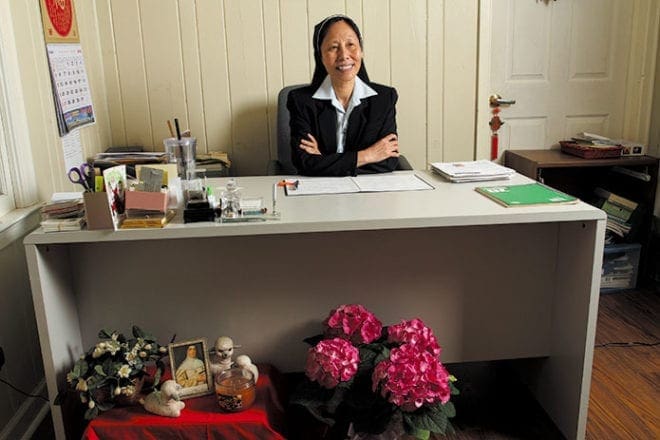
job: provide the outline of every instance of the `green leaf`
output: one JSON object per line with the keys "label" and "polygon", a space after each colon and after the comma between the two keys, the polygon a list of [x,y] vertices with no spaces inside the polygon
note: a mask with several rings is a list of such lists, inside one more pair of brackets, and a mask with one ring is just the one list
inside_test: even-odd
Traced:
{"label": "green leaf", "polygon": [[109,399],[110,400],[108,400],[104,402],[96,402],[96,409],[97,407],[99,411],[107,411],[115,407],[115,402]]}
{"label": "green leaf", "polygon": [[132,334],[137,338],[144,338],[145,333],[142,330],[139,326],[135,325],[133,325],[132,328]]}
{"label": "green leaf", "polygon": [[116,331],[107,329],[103,329],[99,331],[98,336],[99,339],[111,339],[112,335],[112,334]]}
{"label": "green leaf", "polygon": [[334,392],[330,400],[327,402],[326,407],[327,411],[331,414],[335,414],[337,408],[343,401],[348,388],[340,383],[336,388],[335,386]]}
{"label": "green leaf", "polygon": [[453,384],[455,383],[451,381],[449,382],[450,390],[450,394],[453,395],[459,395],[460,393],[459,389]]}
{"label": "green leaf", "polygon": [[372,369],[373,371],[374,366],[380,362],[389,358],[390,351],[383,343],[373,343],[371,344],[364,344],[359,347],[360,361],[359,370],[362,372],[368,371],[370,375]]}
{"label": "green leaf", "polygon": [[447,403],[443,405],[445,415],[449,418],[455,417],[456,415],[456,411],[454,406],[452,402],[447,402]]}
{"label": "green leaf", "polygon": [[153,377],[153,387],[156,387],[160,382],[162,372],[158,367]]}
{"label": "green leaf", "polygon": [[404,423],[404,427],[405,431],[408,435],[414,436],[417,439],[424,440],[428,440],[430,437],[430,430],[418,429],[411,427]]}
{"label": "green leaf", "polygon": [[91,376],[87,381],[89,391],[90,390],[96,389],[100,388],[104,386],[108,383],[108,379],[107,377],[101,378],[95,376]]}
{"label": "green leaf", "polygon": [[88,363],[83,359],[76,361],[72,372],[76,377],[76,378],[80,377],[87,373],[88,367]]}
{"label": "green leaf", "polygon": [[423,407],[411,413],[403,413],[404,423],[408,424],[411,430],[427,430],[436,433],[444,434],[446,430],[448,422],[447,417],[440,404]]}
{"label": "green leaf", "polygon": [[97,365],[94,367],[94,371],[98,374],[102,376],[107,376],[103,369],[102,365]]}
{"label": "green leaf", "polygon": [[330,426],[332,426],[335,424],[335,420],[329,417],[324,417],[320,409],[322,407],[314,407],[306,406],[307,411],[315,418],[321,422]]}
{"label": "green leaf", "polygon": [[99,411],[99,410],[96,405],[92,408],[88,408],[85,413],[84,418],[87,420],[91,420],[95,418],[98,415]]}

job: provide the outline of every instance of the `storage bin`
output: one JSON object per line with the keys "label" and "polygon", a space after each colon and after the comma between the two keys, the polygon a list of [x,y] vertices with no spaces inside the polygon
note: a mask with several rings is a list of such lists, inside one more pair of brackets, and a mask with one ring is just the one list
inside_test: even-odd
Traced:
{"label": "storage bin", "polygon": [[629,289],[633,289],[636,287],[641,248],[640,244],[634,243],[632,244],[618,244],[605,246],[601,274],[601,293],[609,293]]}

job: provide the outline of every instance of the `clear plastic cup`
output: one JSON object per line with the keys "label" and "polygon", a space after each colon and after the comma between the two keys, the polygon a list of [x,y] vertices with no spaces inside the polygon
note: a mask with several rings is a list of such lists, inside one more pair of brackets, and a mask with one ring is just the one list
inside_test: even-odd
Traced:
{"label": "clear plastic cup", "polygon": [[170,163],[176,163],[178,175],[181,179],[187,180],[195,178],[195,172],[196,142],[196,138],[192,137],[182,137],[180,140],[176,138],[168,138],[164,139],[164,143],[165,151],[168,155]]}

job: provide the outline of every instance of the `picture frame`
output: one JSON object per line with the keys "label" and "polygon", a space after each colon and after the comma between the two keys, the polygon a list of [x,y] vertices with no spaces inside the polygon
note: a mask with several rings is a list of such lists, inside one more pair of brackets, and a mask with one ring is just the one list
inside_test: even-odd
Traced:
{"label": "picture frame", "polygon": [[213,376],[209,367],[209,354],[207,348],[207,342],[206,337],[169,344],[168,347],[172,379],[181,385],[182,389],[179,393],[181,399],[185,399],[209,394],[213,392]]}

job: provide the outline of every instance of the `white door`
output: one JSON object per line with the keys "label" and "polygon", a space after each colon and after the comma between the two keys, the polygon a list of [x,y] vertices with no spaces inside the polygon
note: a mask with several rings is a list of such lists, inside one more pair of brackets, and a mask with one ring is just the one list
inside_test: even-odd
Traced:
{"label": "white door", "polygon": [[633,2],[613,0],[480,0],[480,44],[478,109],[476,158],[490,158],[490,132],[488,122],[492,116],[487,97],[492,94],[516,101],[515,105],[501,107],[500,119],[505,123],[499,130],[499,158],[505,149],[537,149],[550,148],[561,140],[584,131],[620,138],[623,128],[628,52],[630,47]]}

